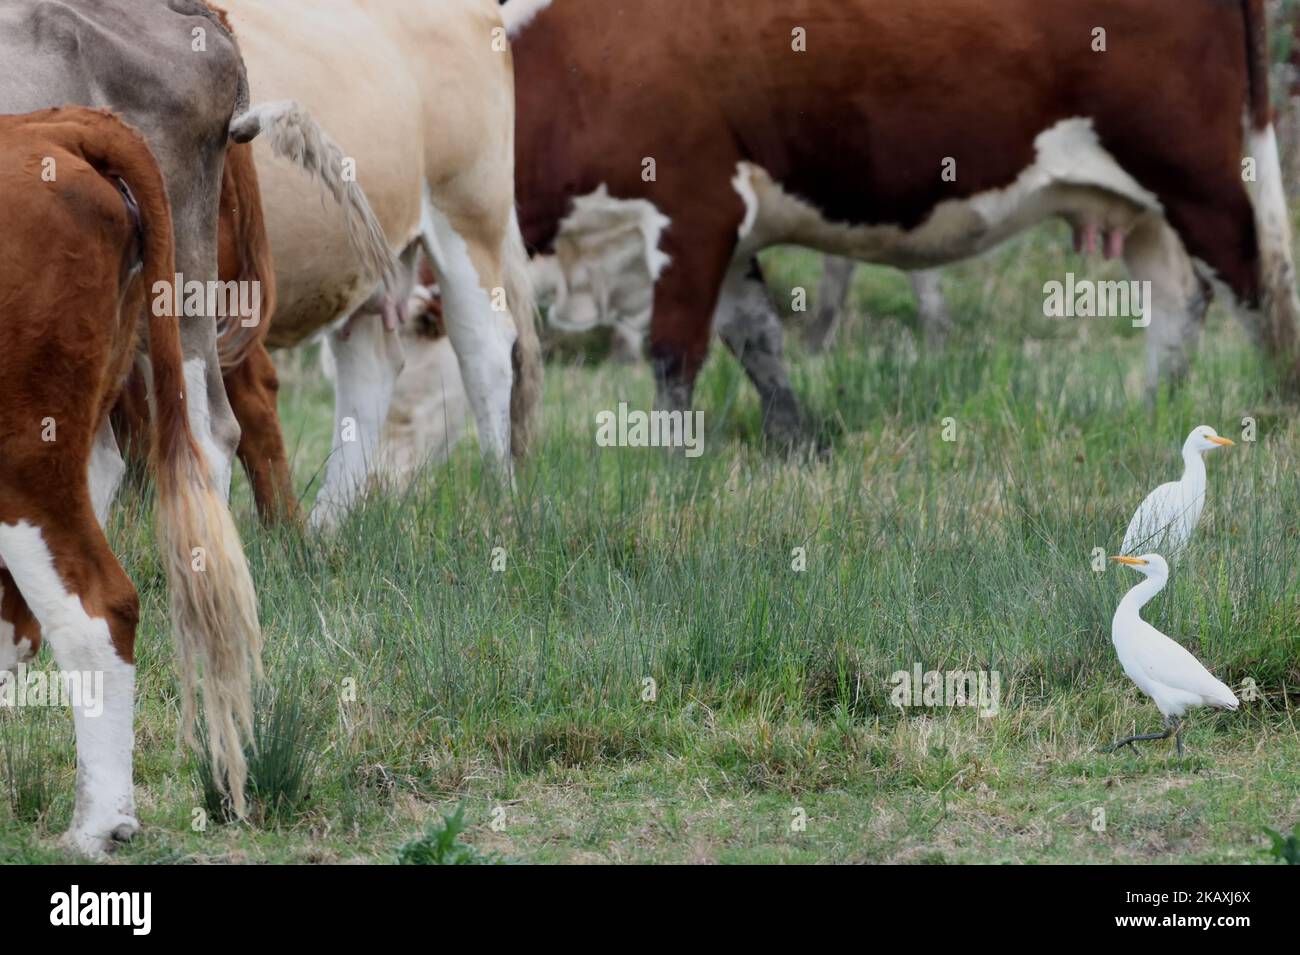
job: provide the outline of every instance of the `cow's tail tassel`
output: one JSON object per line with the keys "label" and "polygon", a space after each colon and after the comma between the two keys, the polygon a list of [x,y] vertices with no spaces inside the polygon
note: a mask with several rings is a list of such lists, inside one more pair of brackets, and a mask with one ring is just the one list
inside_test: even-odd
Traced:
{"label": "cow's tail tassel", "polygon": [[531,276],[529,259],[516,214],[512,215],[503,244],[501,259],[506,303],[516,328],[516,341],[512,352],[513,384],[511,395],[511,454],[516,461],[522,460],[535,445],[540,427],[543,372],[542,353],[537,329],[538,311]]}
{"label": "cow's tail tassel", "polygon": [[[225,501],[216,488],[190,428],[186,405],[186,383],[174,296],[151,296],[148,322],[150,362],[153,382],[154,463],[158,489],[158,536],[170,592],[171,615],[182,693],[182,727],[187,742],[195,748],[196,703],[200,696],[213,778],[239,817],[245,815],[246,743],[252,739],[251,668],[260,672],[261,636],[255,592],[240,538]],[[170,217],[160,177],[150,186],[128,181],[141,210],[146,288],[151,290],[175,280]]]}
{"label": "cow's tail tassel", "polygon": [[154,386],[155,465],[158,487],[158,535],[169,587],[172,624],[182,691],[182,726],[186,742],[195,748],[196,701],[201,698],[211,777],[238,816],[245,816],[246,749],[253,734],[251,672],[261,675],[261,635],[255,591],[240,537],[223,496],[219,493],[191,432],[186,409],[186,390],[177,320],[171,315],[150,310],[149,350]]}

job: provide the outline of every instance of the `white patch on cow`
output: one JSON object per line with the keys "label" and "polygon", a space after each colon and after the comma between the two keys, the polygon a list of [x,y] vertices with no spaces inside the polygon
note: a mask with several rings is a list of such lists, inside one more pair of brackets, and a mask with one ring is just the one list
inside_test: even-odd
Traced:
{"label": "white patch on cow", "polygon": [[509,452],[511,431],[510,404],[513,376],[511,353],[518,332],[509,311],[495,311],[471,258],[467,244],[433,202],[426,185],[421,226],[421,231],[442,291],[444,324],[457,356],[466,392],[475,420],[482,454],[508,475],[512,474]]}
{"label": "white patch on cow", "polygon": [[1261,130],[1250,130],[1247,154],[1256,160],[1256,180],[1251,194],[1256,209],[1261,250],[1290,249],[1290,231],[1283,176],[1275,130],[1271,124]]}
{"label": "white patch on cow", "polygon": [[508,35],[513,38],[539,14],[551,5],[552,0],[509,0],[501,8],[500,13]]}
{"label": "white patch on cow", "polygon": [[[1256,181],[1251,194],[1254,210],[1260,260],[1261,303],[1269,321],[1281,326],[1300,323],[1300,301],[1296,294],[1294,264],[1292,256],[1289,211],[1284,188],[1284,179],[1274,127],[1270,124],[1261,130],[1249,129],[1248,154],[1256,160]],[[1265,319],[1257,310],[1239,308],[1238,312],[1244,324],[1256,339],[1262,338]]]}
{"label": "white patch on cow", "polygon": [[90,617],[77,594],[69,592],[38,527],[24,521],[14,524],[0,524],[0,546],[19,589],[42,628],[42,635],[51,648],[60,671],[103,674],[102,713],[93,717],[84,699],[72,708],[77,742],[77,794],[72,826],[64,838],[67,845],[92,857],[103,853],[115,838],[127,838],[139,828],[135,818],[132,784],[133,714],[135,668],[121,659],[112,645],[107,620]]}
{"label": "white patch on cow", "polygon": [[655,282],[671,260],[660,248],[662,234],[671,222],[650,201],[612,198],[603,183],[594,193],[575,199],[572,210],[558,226],[554,255],[535,259],[531,269],[540,295],[552,301],[547,313],[547,325],[566,333],[581,333],[597,327],[612,327],[626,346],[639,342],[650,326]]}
{"label": "white patch on cow", "polygon": [[93,507],[101,528],[106,526],[110,510],[126,468],[109,420],[106,416],[96,435],[88,468],[88,480]]}
{"label": "white patch on cow", "polygon": [[215,440],[211,424],[211,416],[207,388],[206,361],[202,358],[192,358],[184,362],[184,375],[186,383],[186,404],[192,433],[208,464],[215,487],[224,499],[228,499],[232,472],[232,459]]}
{"label": "white patch on cow", "polygon": [[760,166],[741,162],[733,184],[746,203],[746,218],[736,256],[745,259],[769,245],[788,242],[858,259],[908,269],[929,268],[979,254],[1046,218],[1060,216],[1092,220],[1127,231],[1140,217],[1161,210],[1157,198],[1134,180],[1100,144],[1090,119],[1075,118],[1061,121],[1035,138],[1036,160],[1008,187],[938,204],[924,222],[909,231],[894,225],[863,225],[828,221],[811,203],[789,193]]}
{"label": "white patch on cow", "polygon": [[334,368],[335,415],[331,454],[326,466],[325,476],[310,517],[310,526],[317,530],[335,529],[365,488],[372,470],[378,460],[378,447],[392,398],[395,383],[404,363],[401,340],[398,335],[388,332],[377,317],[356,322],[346,336],[339,331],[332,332],[326,340]]}
{"label": "white patch on cow", "polygon": [[752,170],[759,168],[750,163],[740,162],[736,174],[732,181],[732,186],[740,196],[744,205],[745,214],[738,228],[738,235],[742,241],[748,238],[753,231],[760,209],[759,199],[752,182]]}

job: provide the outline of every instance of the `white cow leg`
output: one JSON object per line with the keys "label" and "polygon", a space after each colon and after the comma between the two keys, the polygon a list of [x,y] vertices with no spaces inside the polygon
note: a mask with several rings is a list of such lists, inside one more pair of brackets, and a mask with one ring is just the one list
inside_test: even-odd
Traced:
{"label": "white cow leg", "polygon": [[854,259],[826,254],[823,258],[823,272],[818,292],[816,308],[812,321],[805,327],[804,342],[809,351],[820,352],[833,346],[847,306],[847,301],[853,275],[859,263]]}
{"label": "white cow leg", "polygon": [[349,332],[335,331],[326,338],[335,368],[335,419],[332,448],[321,489],[317,497],[309,522],[314,530],[333,530],[351,508],[365,488],[372,470],[378,463],[378,451],[396,382],[405,361],[399,334],[386,330],[379,316],[366,316],[348,323]]}
{"label": "white cow leg", "polygon": [[476,424],[482,456],[508,483],[513,479],[510,454],[511,418],[511,393],[513,385],[512,349],[517,335],[509,310],[495,311],[476,259],[482,264],[494,259],[490,250],[480,249],[475,253],[440,211],[426,201],[422,230],[431,252],[442,295],[444,322],[457,357],[468,402]]}
{"label": "white cow leg", "polygon": [[740,362],[759,393],[763,409],[764,430],[768,439],[782,446],[793,447],[805,439],[805,427],[798,401],[790,384],[783,355],[783,330],[756,260],[738,260],[732,264],[723,283],[714,320],[714,327],[729,349]]}
{"label": "white cow leg", "polygon": [[909,277],[917,302],[918,323],[927,346],[937,348],[943,345],[952,329],[952,322],[940,283],[940,269],[929,269],[910,272]]}
{"label": "white cow leg", "polygon": [[1176,383],[1185,377],[1202,330],[1209,297],[1196,273],[1179,237],[1162,218],[1150,216],[1139,223],[1125,241],[1125,259],[1134,280],[1151,282],[1150,325],[1144,329],[1147,355],[1147,396],[1153,398],[1162,380]]}
{"label": "white cow leg", "polygon": [[643,360],[645,348],[645,332],[641,327],[620,321],[616,321],[611,328],[611,343],[609,357],[610,361],[619,364],[636,364]]}
{"label": "white cow leg", "polygon": [[109,419],[105,417],[95,437],[88,472],[89,485],[93,507],[101,528],[106,527],[109,514],[126,469],[125,463],[120,453]]}
{"label": "white cow leg", "polygon": [[188,417],[193,435],[208,464],[214,485],[223,498],[228,500],[232,474],[232,463],[240,436],[240,427],[230,406],[216,357],[210,362],[204,358],[187,358],[184,363]]}
{"label": "white cow leg", "polygon": [[[72,704],[77,750],[76,798],[72,826],[63,838],[67,846],[86,855],[100,856],[118,840],[129,838],[137,831],[132,784],[133,714],[135,668],[120,656],[112,641],[109,620],[88,614],[81,594],[68,590],[69,567],[61,573],[43,530],[25,520],[14,524],[0,524],[0,553],[9,567],[18,588],[39,623],[45,640],[50,644]],[[76,579],[85,581],[86,593],[105,599],[104,587],[131,593],[131,606],[116,605],[112,611],[120,616],[115,622],[134,638],[134,591],[94,524],[78,528],[74,539],[84,547],[66,560],[75,563]],[[98,534],[98,540],[86,539],[86,531]]]}

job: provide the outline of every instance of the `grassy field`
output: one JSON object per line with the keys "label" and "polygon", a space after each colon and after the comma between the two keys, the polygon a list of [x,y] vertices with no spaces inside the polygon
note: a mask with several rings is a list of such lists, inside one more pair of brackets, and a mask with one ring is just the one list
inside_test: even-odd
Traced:
{"label": "grassy field", "polygon": [[[707,428],[704,455],[692,461],[650,450],[596,448],[593,415],[622,401],[649,408],[653,389],[647,368],[550,366],[544,446],[509,497],[484,486],[473,440],[406,494],[375,495],[332,541],[259,530],[242,484],[235,498],[260,595],[268,676],[259,705],[256,820],[222,825],[195,763],[177,744],[178,705],[161,571],[140,492],[125,488],[110,536],[142,593],[136,779],[142,830],[120,861],[380,862],[450,858],[536,862],[1266,862],[1264,826],[1287,831],[1300,819],[1300,598],[1300,425],[1269,372],[1218,308],[1188,383],[1150,407],[1141,400],[1142,338],[1125,320],[1044,320],[1041,283],[1067,271],[1118,278],[1072,256],[1063,227],[1040,232],[944,276],[959,331],[943,354],[918,351],[906,278],[889,270],[861,270],[839,350],[809,357],[790,341],[795,383],[831,453],[811,462],[764,451],[757,401],[736,364],[718,347],[696,394]],[[1115,604],[1138,577],[1124,568],[1092,569],[1094,547],[1115,554],[1132,509],[1154,485],[1178,477],[1182,438],[1205,422],[1239,443],[1209,458],[1209,503],[1192,551],[1145,614],[1236,688],[1251,679],[1259,693],[1236,714],[1193,713],[1184,760],[1156,742],[1140,757],[1099,752],[1116,736],[1159,729],[1159,712],[1122,674],[1108,637]],[[0,862],[65,860],[54,842],[71,815],[74,770],[70,716],[60,709],[0,712]],[[282,407],[300,486],[310,495],[329,443],[330,391],[306,360],[288,359]],[[1000,711],[987,719],[969,707],[894,708],[890,674],[920,668],[997,671]],[[767,261],[779,299],[795,284],[816,289],[818,258],[782,249]],[[460,809],[464,828],[453,845],[442,819]],[[1245,417],[1257,422],[1257,441],[1241,441]],[[496,547],[505,548],[505,571],[491,569]],[[953,418],[956,441],[943,441],[943,419]]]}

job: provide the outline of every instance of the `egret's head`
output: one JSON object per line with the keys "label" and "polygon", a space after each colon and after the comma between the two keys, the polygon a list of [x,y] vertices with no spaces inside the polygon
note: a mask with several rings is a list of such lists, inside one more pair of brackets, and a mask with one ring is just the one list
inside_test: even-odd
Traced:
{"label": "egret's head", "polygon": [[1184,451],[1189,450],[1203,454],[1220,448],[1233,446],[1234,442],[1228,438],[1220,437],[1212,427],[1203,425],[1194,429],[1189,435],[1184,446]]}
{"label": "egret's head", "polygon": [[1164,558],[1158,554],[1150,553],[1139,556],[1112,556],[1110,560],[1130,567],[1147,577],[1168,578],[1168,565]]}

